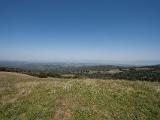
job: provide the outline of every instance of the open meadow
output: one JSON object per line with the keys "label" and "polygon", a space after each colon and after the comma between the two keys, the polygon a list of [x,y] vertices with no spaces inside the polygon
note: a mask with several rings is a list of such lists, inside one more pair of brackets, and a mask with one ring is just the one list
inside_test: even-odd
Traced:
{"label": "open meadow", "polygon": [[3,120],[158,120],[160,117],[160,84],[157,82],[134,81],[120,80],[112,80],[90,79],[78,79],[48,78],[40,78],[18,73],[8,72],[0,72],[0,119]]}

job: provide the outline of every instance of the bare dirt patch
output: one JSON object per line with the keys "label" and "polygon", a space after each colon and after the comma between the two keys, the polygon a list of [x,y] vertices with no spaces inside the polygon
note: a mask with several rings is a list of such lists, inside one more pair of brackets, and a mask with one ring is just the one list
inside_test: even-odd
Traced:
{"label": "bare dirt patch", "polygon": [[71,113],[69,109],[67,108],[66,104],[62,102],[63,103],[59,103],[61,104],[57,106],[57,110],[54,112],[53,116],[53,120],[69,120],[71,117]]}

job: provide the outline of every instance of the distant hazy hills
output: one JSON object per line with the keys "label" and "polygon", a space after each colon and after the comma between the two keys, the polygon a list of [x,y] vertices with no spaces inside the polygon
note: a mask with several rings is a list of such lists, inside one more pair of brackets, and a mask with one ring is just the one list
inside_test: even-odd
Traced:
{"label": "distant hazy hills", "polygon": [[[110,65],[109,63],[109,65],[100,63],[71,63],[65,62],[67,63],[63,62],[56,62],[50,63],[52,62],[48,63],[47,62],[45,63],[26,62],[12,61],[0,61],[0,66],[3,67],[21,68],[26,69],[31,69],[46,70],[50,70],[61,69],[70,68],[85,67],[85,66],[87,67],[91,66],[89,67],[93,66],[91,67],[96,66],[104,66],[110,68],[125,67],[133,67],[138,65],[134,65],[118,64],[114,64]],[[148,67],[160,67],[160,64],[156,65],[149,65],[151,66],[145,65]],[[143,67],[141,66],[139,65],[139,67]]]}

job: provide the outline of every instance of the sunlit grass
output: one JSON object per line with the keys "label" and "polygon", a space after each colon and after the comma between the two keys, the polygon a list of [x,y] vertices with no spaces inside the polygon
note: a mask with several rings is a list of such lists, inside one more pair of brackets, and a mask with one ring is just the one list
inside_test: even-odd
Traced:
{"label": "sunlit grass", "polygon": [[152,82],[129,81],[121,80],[101,80],[79,79],[68,79],[46,78],[38,78],[16,73],[12,73],[0,72],[0,119],[5,120],[14,120],[12,119],[21,120],[48,120],[52,119],[57,120],[158,120],[160,117],[160,84]]}

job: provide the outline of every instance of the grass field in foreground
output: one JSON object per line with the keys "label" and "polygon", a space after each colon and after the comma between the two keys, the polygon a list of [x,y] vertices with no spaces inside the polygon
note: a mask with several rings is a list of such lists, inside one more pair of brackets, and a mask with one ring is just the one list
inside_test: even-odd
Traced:
{"label": "grass field in foreground", "polygon": [[102,80],[80,79],[67,79],[45,78],[38,78],[22,74],[5,72],[0,72],[0,120],[158,120],[160,117],[160,83],[150,82],[135,81],[117,80]]}

